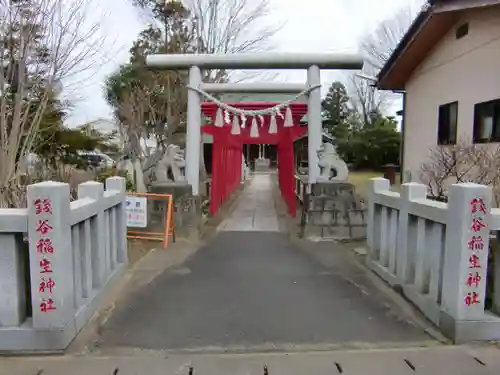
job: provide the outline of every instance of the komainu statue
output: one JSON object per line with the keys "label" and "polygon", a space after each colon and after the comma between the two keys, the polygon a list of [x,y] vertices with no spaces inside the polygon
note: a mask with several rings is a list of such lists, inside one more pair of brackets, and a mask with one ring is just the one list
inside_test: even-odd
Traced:
{"label": "komainu statue", "polygon": [[318,164],[320,168],[320,176],[318,177],[318,181],[334,181],[343,182],[347,181],[348,175],[348,168],[346,164],[339,156],[336,151],[334,146],[330,143],[323,143],[323,144],[318,152],[319,159]]}
{"label": "komainu statue", "polygon": [[172,181],[169,177],[168,172],[170,171],[172,174],[172,178],[174,182],[179,182],[185,180],[184,173],[184,168],[186,167],[186,163],[182,154],[181,149],[179,146],[173,144],[169,144],[162,158],[158,162],[155,173],[157,182],[167,182]]}
{"label": "komainu statue", "polygon": [[143,163],[144,179],[146,186],[150,187],[153,184],[177,181],[184,181],[184,176],[183,171],[185,162],[179,146],[171,144],[164,148],[157,148],[154,153],[149,156]]}
{"label": "komainu statue", "polygon": [[[181,182],[185,180],[184,172],[185,166],[185,162],[183,153],[179,146],[173,144],[169,144],[164,152],[160,158],[158,158],[155,167],[153,168],[156,180],[155,183],[172,182]],[[170,174],[172,178],[169,177],[169,171],[172,174]]]}

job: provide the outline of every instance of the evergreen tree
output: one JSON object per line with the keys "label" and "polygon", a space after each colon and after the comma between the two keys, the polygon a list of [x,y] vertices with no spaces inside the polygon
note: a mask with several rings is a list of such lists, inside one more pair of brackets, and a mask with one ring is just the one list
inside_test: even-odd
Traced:
{"label": "evergreen tree", "polygon": [[350,99],[345,87],[339,80],[332,83],[326,96],[322,102],[322,106],[323,116],[325,120],[325,127],[330,134],[336,138],[344,138],[348,136],[349,128],[349,124],[348,119],[352,112],[352,111],[349,105]]}
{"label": "evergreen tree", "polygon": [[[106,80],[105,89],[105,95],[108,102],[115,110],[115,114],[124,127],[124,132],[130,138],[138,137],[128,133],[154,134],[160,144],[164,144],[174,133],[181,130],[185,127],[187,104],[187,91],[185,87],[188,81],[187,72],[165,71],[150,71],[145,65],[145,57],[150,54],[191,53],[196,52],[196,40],[194,31],[195,23],[190,13],[183,5],[181,1],[171,1],[161,5],[159,2],[147,1],[156,21],[141,32],[130,50],[131,55],[129,63],[122,66]],[[131,116],[130,108],[124,108],[132,106],[131,97],[145,101],[147,105],[135,108],[133,112],[144,111],[141,116]],[[136,155],[141,153],[137,150],[133,150]]]}

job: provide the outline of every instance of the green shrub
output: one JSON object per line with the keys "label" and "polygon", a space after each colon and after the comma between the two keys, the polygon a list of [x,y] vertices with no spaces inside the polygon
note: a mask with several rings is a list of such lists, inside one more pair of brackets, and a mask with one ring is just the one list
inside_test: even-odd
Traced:
{"label": "green shrub", "polygon": [[356,170],[381,170],[384,165],[391,164],[399,165],[400,143],[401,134],[394,129],[384,126],[380,127],[361,129],[353,131],[347,139],[339,139],[337,147],[339,155]]}
{"label": "green shrub", "polygon": [[119,170],[115,168],[106,168],[100,170],[96,178],[97,181],[100,182],[104,183],[106,179],[110,177],[117,176],[124,177],[126,180],[126,190],[128,191],[132,191],[134,190],[133,181],[131,177],[129,175],[127,171]]}

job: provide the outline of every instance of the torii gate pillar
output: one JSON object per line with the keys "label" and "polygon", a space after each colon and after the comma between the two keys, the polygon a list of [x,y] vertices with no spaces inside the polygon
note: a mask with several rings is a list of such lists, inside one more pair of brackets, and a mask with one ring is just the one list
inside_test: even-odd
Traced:
{"label": "torii gate pillar", "polygon": [[[199,196],[199,173],[201,141],[201,99],[199,94],[192,90],[188,90],[186,141],[186,150],[185,157],[186,165],[185,169],[187,182],[191,186],[193,196]],[[193,87],[199,87],[202,82],[202,78],[200,68],[197,66],[192,66],[189,71],[189,85]]]}
{"label": "torii gate pillar", "polygon": [[[318,163],[318,152],[322,144],[322,132],[321,109],[321,88],[319,87],[309,92],[308,103],[308,182],[311,184],[316,182],[320,174],[320,169]],[[307,83],[310,87],[321,83],[320,72],[320,68],[314,65],[308,68],[307,75]]]}

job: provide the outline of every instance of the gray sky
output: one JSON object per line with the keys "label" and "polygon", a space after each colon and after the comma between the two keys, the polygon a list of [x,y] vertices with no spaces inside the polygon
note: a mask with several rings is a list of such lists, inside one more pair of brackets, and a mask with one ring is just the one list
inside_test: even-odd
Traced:
{"label": "gray sky", "polygon": [[[273,39],[273,49],[280,51],[301,52],[356,52],[360,37],[374,29],[380,21],[389,17],[407,3],[422,4],[423,0],[287,0],[271,0],[272,12],[267,22],[285,22],[285,25]],[[101,33],[106,36],[106,48],[111,51],[113,56],[108,63],[100,67],[93,77],[72,92],[71,97],[78,98],[73,113],[66,123],[70,126],[75,126],[101,117],[112,119],[111,112],[102,95],[102,85],[105,77],[128,59],[128,51],[133,41],[144,26],[134,8],[130,4],[132,0],[106,0],[102,6],[104,14],[101,23]],[[290,82],[305,82],[305,72],[287,71],[284,77]],[[339,72],[324,72],[322,76],[323,90],[334,80],[339,78]],[[397,110],[399,106],[395,105],[391,110]],[[283,80],[282,74],[277,80]]]}

